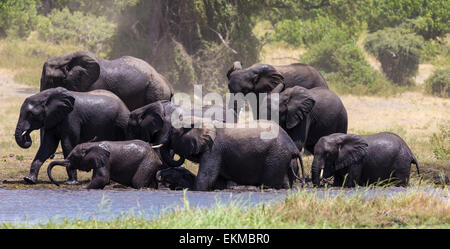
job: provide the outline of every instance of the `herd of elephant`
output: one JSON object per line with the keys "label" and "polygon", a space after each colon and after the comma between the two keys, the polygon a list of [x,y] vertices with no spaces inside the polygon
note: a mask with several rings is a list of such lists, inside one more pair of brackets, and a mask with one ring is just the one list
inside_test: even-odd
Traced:
{"label": "herd of elephant", "polygon": [[[228,188],[234,184],[241,185],[264,186],[278,189],[292,187],[296,181],[306,182],[303,162],[300,152],[305,150],[314,155],[309,179],[316,186],[321,186],[322,180],[333,176],[333,185],[350,187],[381,182],[393,182],[398,185],[407,186],[410,176],[411,164],[415,164],[419,172],[417,160],[405,142],[397,135],[386,132],[370,135],[347,134],[348,119],[346,109],[338,96],[330,90],[322,75],[311,66],[299,63],[283,66],[256,64],[244,69],[239,62],[235,62],[227,74],[229,93],[244,93],[267,94],[267,104],[273,93],[279,94],[279,123],[261,119],[257,113],[255,122],[270,127],[281,127],[277,136],[270,139],[261,139],[260,134],[264,130],[259,126],[244,129],[233,127],[216,128],[209,125],[197,126],[203,124],[228,121],[218,118],[203,118],[196,115],[212,108],[227,114],[232,112],[236,123],[241,106],[236,103],[230,103],[229,108],[220,106],[204,106],[201,111],[187,110],[171,102],[175,91],[167,80],[145,61],[128,56],[113,60],[104,60],[87,51],[76,51],[46,61],[43,67],[40,85],[40,92],[25,99],[21,107],[15,134],[16,144],[25,149],[32,145],[30,132],[40,129],[40,146],[31,164],[30,173],[23,179],[30,184],[36,184],[39,170],[43,163],[53,156],[61,142],[64,160],[50,162],[47,170],[50,180],[58,185],[51,173],[54,166],[65,166],[69,178],[64,184],[77,184],[77,170],[94,171],[87,189],[102,189],[112,181],[135,188],[156,188],[162,183],[173,189],[187,188],[198,191],[205,191]],[[171,116],[176,111],[190,119],[187,127],[178,128],[171,122]],[[182,166],[186,159],[199,164],[197,176]],[[179,155],[179,160],[174,159],[175,154]]]}

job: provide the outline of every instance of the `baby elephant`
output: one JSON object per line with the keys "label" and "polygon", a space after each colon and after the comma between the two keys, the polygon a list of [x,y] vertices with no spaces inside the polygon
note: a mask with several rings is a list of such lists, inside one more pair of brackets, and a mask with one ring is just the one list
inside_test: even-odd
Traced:
{"label": "baby elephant", "polygon": [[187,169],[182,167],[172,167],[174,168],[169,168],[161,170],[157,172],[156,177],[157,181],[165,185],[169,185],[167,186],[172,190],[193,189],[194,187],[196,176],[191,172]]}
{"label": "baby elephant", "polygon": [[121,141],[113,142],[109,141],[84,143],[76,146],[64,161],[53,161],[48,167],[47,172],[51,182],[59,186],[52,177],[51,172],[52,168],[56,165],[64,166],[71,170],[74,169],[88,172],[93,169],[93,174],[91,182],[86,188],[89,189],[102,189],[112,180],[123,185],[132,187],[137,189],[147,187],[157,188],[156,174],[162,163],[156,153],[148,143],[140,140],[133,140],[131,141]]}
{"label": "baby elephant", "polygon": [[358,135],[337,133],[323,137],[316,144],[314,150],[314,159],[312,165],[312,180],[314,185],[318,186],[322,177],[327,178],[334,176],[334,186],[339,186],[352,187],[356,185],[362,185],[371,184],[383,181],[382,183],[395,182],[397,186],[406,186],[408,183],[412,164],[416,165],[418,174],[420,174],[418,162],[407,145],[398,135],[387,132],[384,132],[371,135]]}

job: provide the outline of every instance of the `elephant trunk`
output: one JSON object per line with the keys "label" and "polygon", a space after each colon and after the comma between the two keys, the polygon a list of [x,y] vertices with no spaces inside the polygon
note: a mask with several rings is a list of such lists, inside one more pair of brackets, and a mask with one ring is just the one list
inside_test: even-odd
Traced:
{"label": "elephant trunk", "polygon": [[67,169],[70,165],[70,161],[66,160],[62,160],[64,161],[54,161],[50,163],[47,169],[47,173],[49,178],[52,183],[58,186],[60,185],[53,179],[51,172],[54,166],[58,165],[61,166],[65,166]]}
{"label": "elephant trunk", "polygon": [[174,160],[173,158],[173,154],[171,150],[165,147],[161,147],[160,150],[161,157],[164,163],[165,163],[170,167],[178,167],[182,165],[186,159],[183,157],[181,155],[179,160]]}
{"label": "elephant trunk", "polygon": [[318,186],[320,185],[320,181],[322,177],[323,171],[323,166],[317,161],[320,161],[316,158],[314,158],[312,165],[311,171],[312,181],[312,182],[314,186]]}
{"label": "elephant trunk", "polygon": [[15,136],[16,143],[22,148],[26,149],[30,147],[32,145],[32,141],[30,136],[30,132],[29,128],[24,127],[23,122],[20,118],[16,128],[14,136]]}

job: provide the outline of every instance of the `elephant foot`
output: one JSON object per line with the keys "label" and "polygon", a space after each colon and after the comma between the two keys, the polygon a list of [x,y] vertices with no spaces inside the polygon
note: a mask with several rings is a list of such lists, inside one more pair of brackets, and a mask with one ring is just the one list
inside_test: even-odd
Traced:
{"label": "elephant foot", "polygon": [[69,185],[79,185],[80,183],[76,180],[68,180],[64,182],[64,184]]}
{"label": "elephant foot", "polygon": [[23,178],[27,184],[36,184],[37,178],[38,177],[31,175],[29,175]]}

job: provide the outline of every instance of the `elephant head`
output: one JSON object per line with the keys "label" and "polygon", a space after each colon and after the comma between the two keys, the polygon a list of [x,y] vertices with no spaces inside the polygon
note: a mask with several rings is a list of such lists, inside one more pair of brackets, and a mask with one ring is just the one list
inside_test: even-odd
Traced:
{"label": "elephant head", "polygon": [[52,128],[62,121],[74,108],[75,99],[68,90],[58,87],[59,88],[49,89],[26,98],[20,110],[20,114],[14,135],[18,145],[23,148],[28,148],[31,146],[32,142],[30,135],[31,131],[43,128]]}
{"label": "elephant head", "polygon": [[308,89],[301,87],[297,86],[287,89],[280,93],[283,88],[281,84],[275,88],[271,93],[279,93],[279,97],[278,101],[274,101],[272,102],[272,95],[268,95],[267,101],[268,113],[268,118],[271,119],[270,112],[270,108],[274,108],[273,104],[278,105],[279,117],[279,122],[280,126],[288,130],[289,130],[297,126],[303,122],[305,122],[307,117],[312,110],[314,106],[316,101],[310,93]]}
{"label": "elephant head", "polygon": [[164,146],[159,149],[163,161],[171,167],[177,167],[182,165],[185,159],[182,157],[178,160],[173,159],[174,154],[170,149],[170,117],[166,117],[167,115],[161,100],[137,109],[131,112],[130,115],[127,131],[129,139],[139,139],[157,145],[163,144]]}
{"label": "elephant head", "polygon": [[94,143],[85,143],[77,145],[70,153],[66,160],[60,161],[54,161],[49,164],[47,171],[48,176],[52,183],[59,186],[59,185],[53,178],[51,172],[54,166],[58,165],[64,166],[69,170],[80,170],[88,172],[94,169],[98,169],[104,167],[108,161],[110,156],[110,148],[105,143],[98,142]]}
{"label": "elephant head", "polygon": [[42,73],[40,91],[57,87],[63,87],[69,90],[84,92],[89,91],[91,85],[96,82],[100,75],[100,66],[94,55],[87,51],[75,51],[77,52],[68,53],[56,58],[50,59],[44,64]]}
{"label": "elephant head", "polygon": [[312,165],[312,181],[315,186],[319,186],[321,178],[327,178],[333,175],[337,171],[349,167],[358,166],[367,153],[368,149],[368,144],[360,136],[352,134],[335,133],[331,135],[320,138],[314,149],[314,157]]}
{"label": "elephant head", "polygon": [[182,125],[172,125],[170,140],[172,141],[172,147],[175,152],[185,157],[194,159],[195,160],[199,159],[202,153],[210,149],[214,142],[216,135],[216,131],[213,125],[213,121],[209,119],[190,116],[184,118],[183,116]]}
{"label": "elephant head", "polygon": [[[234,94],[241,93],[245,95],[249,93],[269,93],[276,87],[284,81],[284,77],[272,66],[267,64],[255,64],[248,68],[243,69],[240,62],[236,61],[228,72],[227,74],[229,91]],[[238,106],[234,103],[229,103],[229,108],[234,110],[237,114],[241,106]]]}

